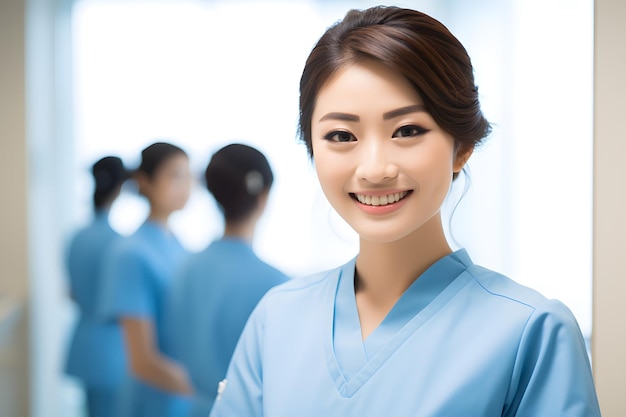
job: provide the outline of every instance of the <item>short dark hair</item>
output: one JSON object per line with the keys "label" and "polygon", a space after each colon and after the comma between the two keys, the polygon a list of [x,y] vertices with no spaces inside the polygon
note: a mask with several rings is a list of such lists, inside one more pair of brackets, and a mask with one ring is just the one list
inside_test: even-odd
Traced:
{"label": "short dark hair", "polygon": [[237,222],[246,218],[254,209],[257,205],[259,196],[262,192],[270,189],[273,182],[273,174],[269,163],[264,155],[258,149],[242,144],[230,144],[217,151],[212,157],[206,169],[205,176],[207,188],[214,197],[220,208],[227,222]]}
{"label": "short dark hair", "polygon": [[141,153],[141,162],[137,171],[141,172],[147,175],[149,179],[152,179],[160,166],[168,159],[175,155],[182,155],[187,156],[186,152],[181,148],[170,143],[162,142],[156,142],[145,148]]}

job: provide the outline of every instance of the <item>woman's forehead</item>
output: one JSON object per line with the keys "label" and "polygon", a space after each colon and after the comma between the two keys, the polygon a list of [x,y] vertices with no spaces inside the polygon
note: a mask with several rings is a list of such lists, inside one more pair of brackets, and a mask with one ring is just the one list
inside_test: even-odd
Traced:
{"label": "woman's forehead", "polygon": [[331,77],[327,81],[319,90],[313,115],[313,122],[318,121],[322,113],[333,111],[353,111],[370,109],[379,111],[383,113],[404,106],[424,104],[421,97],[409,81],[398,72],[391,69],[380,63],[373,61],[364,61],[344,65]]}

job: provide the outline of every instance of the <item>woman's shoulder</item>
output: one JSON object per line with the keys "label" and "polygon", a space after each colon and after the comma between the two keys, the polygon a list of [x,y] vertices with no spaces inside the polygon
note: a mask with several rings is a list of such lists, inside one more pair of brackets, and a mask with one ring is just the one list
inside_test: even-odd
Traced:
{"label": "woman's shoulder", "polygon": [[130,260],[145,260],[150,258],[150,247],[152,244],[139,234],[136,232],[130,235],[120,236],[113,241],[109,253],[109,257],[111,261]]}
{"label": "woman's shoulder", "polygon": [[478,265],[472,265],[467,268],[467,271],[478,286],[488,295],[505,298],[511,301],[534,306],[541,304],[547,300],[546,297],[539,292],[531,288],[521,284],[507,276],[503,274]]}
{"label": "woman's shoulder", "polygon": [[337,267],[335,268],[316,273],[294,278],[276,287],[271,290],[272,293],[281,294],[296,292],[306,292],[310,290],[314,290],[331,280],[338,278],[341,267]]}
{"label": "woman's shoulder", "polygon": [[510,306],[511,308],[516,307],[526,311],[528,319],[532,321],[549,316],[559,322],[566,322],[572,324],[576,323],[574,316],[570,309],[560,301],[555,299],[550,299],[538,291],[522,284],[502,274],[477,265],[471,265],[467,270],[475,284],[477,289],[483,296]]}

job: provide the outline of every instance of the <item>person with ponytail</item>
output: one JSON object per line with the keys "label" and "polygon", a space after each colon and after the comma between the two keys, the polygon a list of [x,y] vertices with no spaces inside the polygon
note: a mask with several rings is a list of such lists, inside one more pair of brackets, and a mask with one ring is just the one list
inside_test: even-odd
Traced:
{"label": "person with ponytail", "polygon": [[140,194],[148,200],[150,211],[148,217],[135,233],[114,247],[108,262],[106,287],[103,291],[101,310],[103,316],[120,324],[123,330],[124,341],[130,377],[127,381],[119,410],[115,417],[176,417],[184,415],[188,406],[188,398],[194,392],[184,368],[163,353],[163,302],[173,279],[173,271],[188,254],[171,230],[169,223],[170,214],[185,207],[189,197],[192,184],[188,156],[181,148],[170,143],[156,142],[144,149],[141,154],[141,163],[133,176]]}
{"label": "person with ponytail", "polygon": [[91,169],[95,185],[93,194],[94,216],[93,221],[74,236],[69,246],[68,261],[69,288],[71,296],[77,306],[78,318],[70,341],[65,368],[66,373],[78,379],[83,387],[85,395],[86,417],[109,417],[115,415],[121,385],[126,376],[126,364],[121,329],[118,323],[103,320],[98,317],[97,308],[100,301],[106,255],[121,237],[109,224],[109,212],[112,205],[120,194],[122,185],[129,175],[121,159],[114,156],[107,156],[97,161]]}
{"label": "person with ponytail", "polygon": [[253,250],[256,225],[265,211],[273,181],[273,173],[266,158],[258,149],[242,144],[229,144],[216,152],[212,157],[205,173],[206,185],[221,210],[224,220],[224,231],[222,236],[213,242],[202,252],[192,255],[183,265],[177,274],[166,307],[166,352],[186,367],[197,391],[188,417],[207,417],[216,396],[218,384],[226,376],[226,370],[237,341],[248,317],[258,302],[269,289],[286,281],[288,277],[282,272],[260,259]]}

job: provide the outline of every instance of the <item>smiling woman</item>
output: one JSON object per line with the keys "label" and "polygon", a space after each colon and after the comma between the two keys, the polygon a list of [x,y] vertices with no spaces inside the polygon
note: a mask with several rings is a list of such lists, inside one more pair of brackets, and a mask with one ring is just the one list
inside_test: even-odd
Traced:
{"label": "smiling woman", "polygon": [[[330,204],[359,235],[359,251],[354,259],[336,268],[277,286],[257,305],[242,334],[211,417],[258,417],[342,415],[445,416],[527,417],[536,416],[600,417],[585,341],[569,308],[500,274],[474,264],[465,249],[453,251],[446,240],[440,212],[454,178],[463,168],[476,145],[491,131],[481,111],[471,63],[465,49],[442,23],[416,10],[380,6],[360,11],[353,10],[324,33],[307,58],[300,83],[300,134],[314,160],[320,184]],[[391,395],[380,396],[380,387],[392,387]]]}
{"label": "smiling woman", "polygon": [[[426,109],[420,96],[406,79],[374,59],[356,64],[345,64],[319,92],[313,114],[310,138],[320,184],[331,205],[358,233],[361,240],[388,241],[406,237],[426,223],[433,221],[439,224],[442,238],[440,208],[448,193],[453,174],[461,170],[472,149],[457,153],[454,138],[438,126]],[[338,114],[352,114],[352,119],[332,117]],[[395,202],[395,194],[405,196]],[[398,221],[398,216],[403,216],[404,221]],[[381,199],[388,202],[381,206]],[[391,205],[388,196],[394,201]]]}

